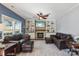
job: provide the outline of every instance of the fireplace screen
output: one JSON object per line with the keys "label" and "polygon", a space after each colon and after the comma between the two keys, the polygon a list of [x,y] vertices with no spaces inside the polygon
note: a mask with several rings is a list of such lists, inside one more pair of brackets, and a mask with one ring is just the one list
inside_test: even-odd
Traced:
{"label": "fireplace screen", "polygon": [[44,33],[37,33],[37,38],[43,38],[44,37]]}

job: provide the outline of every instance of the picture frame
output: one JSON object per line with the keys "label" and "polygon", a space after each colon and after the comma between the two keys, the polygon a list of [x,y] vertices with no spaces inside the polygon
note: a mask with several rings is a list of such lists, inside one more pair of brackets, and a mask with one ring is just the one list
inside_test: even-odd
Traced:
{"label": "picture frame", "polygon": [[0,39],[4,38],[2,37],[3,35],[2,36],[2,31],[0,31]]}

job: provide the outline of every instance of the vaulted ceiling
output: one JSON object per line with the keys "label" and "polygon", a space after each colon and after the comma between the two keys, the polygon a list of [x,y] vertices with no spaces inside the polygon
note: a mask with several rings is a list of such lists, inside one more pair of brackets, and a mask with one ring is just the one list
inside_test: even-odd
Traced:
{"label": "vaulted ceiling", "polygon": [[56,18],[60,17],[66,13],[70,10],[72,10],[70,9],[74,7],[78,4],[76,3],[2,3],[2,4],[16,13],[25,19],[31,18],[32,19],[37,17],[37,13],[43,12],[41,13],[46,14],[50,13],[51,14],[49,18]]}

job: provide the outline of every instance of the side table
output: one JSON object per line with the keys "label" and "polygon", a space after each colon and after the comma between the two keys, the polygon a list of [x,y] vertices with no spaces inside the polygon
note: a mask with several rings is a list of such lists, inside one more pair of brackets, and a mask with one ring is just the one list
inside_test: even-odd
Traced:
{"label": "side table", "polygon": [[45,42],[48,43],[53,43],[53,40],[49,37],[45,37]]}
{"label": "side table", "polygon": [[71,57],[73,54],[74,51],[78,56],[79,54],[79,43],[73,43],[75,44],[72,43],[70,51],[71,51]]}

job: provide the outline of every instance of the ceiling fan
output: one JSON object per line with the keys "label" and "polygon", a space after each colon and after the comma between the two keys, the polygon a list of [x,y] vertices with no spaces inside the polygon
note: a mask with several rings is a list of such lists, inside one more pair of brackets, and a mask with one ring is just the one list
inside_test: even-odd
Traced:
{"label": "ceiling fan", "polygon": [[46,19],[48,19],[46,18],[50,15],[48,14],[44,15],[44,14],[40,12],[41,13],[39,13],[36,15],[40,17],[38,18]]}

